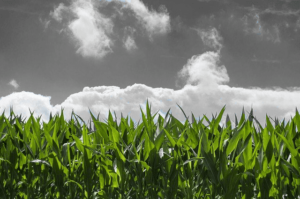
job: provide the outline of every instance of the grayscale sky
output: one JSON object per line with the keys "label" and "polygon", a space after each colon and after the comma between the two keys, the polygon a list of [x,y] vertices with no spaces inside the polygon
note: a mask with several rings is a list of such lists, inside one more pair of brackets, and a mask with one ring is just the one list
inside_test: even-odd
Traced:
{"label": "grayscale sky", "polygon": [[145,102],[148,98],[154,112],[164,116],[170,107],[174,116],[183,121],[184,117],[176,103],[190,116],[191,112],[197,117],[202,117],[204,113],[210,118],[226,104],[226,113],[233,119],[234,113],[239,117],[244,106],[248,113],[252,107],[257,118],[264,122],[266,115],[288,120],[293,116],[300,101],[300,1],[296,0],[129,0],[65,0],[61,1],[35,0],[1,0],[0,6],[0,111],[9,112],[9,107],[13,106],[15,113],[29,116],[29,108],[46,121],[49,117],[50,112],[57,113],[63,107],[68,120],[72,110],[87,121],[89,117],[88,107],[96,116],[99,112],[103,119],[107,116],[108,110],[115,111],[119,117],[121,112],[126,116],[130,116],[137,122],[140,118],[140,107],[145,111]]}

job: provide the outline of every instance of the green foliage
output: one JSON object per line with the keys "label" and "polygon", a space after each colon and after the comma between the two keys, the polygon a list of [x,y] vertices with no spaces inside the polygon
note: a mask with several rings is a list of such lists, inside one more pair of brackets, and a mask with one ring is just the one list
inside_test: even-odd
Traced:
{"label": "green foliage", "polygon": [[[295,116],[286,125],[275,120],[273,125],[267,115],[266,120],[266,128],[262,127],[253,115],[253,109],[247,119],[243,111],[240,120],[235,117],[235,127],[227,114],[225,126],[220,126],[225,107],[211,121],[205,116],[197,122],[193,114],[191,124],[184,112],[179,106],[186,118],[184,125],[168,112],[165,119],[159,115],[155,125],[153,121],[155,116],[151,116],[151,108],[147,101],[146,114],[142,111],[142,124],[136,124],[130,119],[122,117],[119,125],[110,112],[106,123],[101,122],[91,114],[91,121],[88,127],[78,115],[72,112],[72,119],[68,122],[64,120],[63,109],[60,116],[50,116],[49,122],[40,124],[40,118],[34,118],[32,114],[26,122],[11,111],[9,119],[5,117],[3,113],[0,117],[0,199],[23,198],[29,199],[34,198],[93,199],[100,198],[111,199],[135,198],[164,199],[185,198],[190,199],[197,198],[210,199],[221,198],[227,199],[238,198],[246,199],[255,198],[296,198],[300,196],[300,158],[299,154],[300,144],[300,116],[297,110]],[[208,122],[206,126],[202,121]]]}

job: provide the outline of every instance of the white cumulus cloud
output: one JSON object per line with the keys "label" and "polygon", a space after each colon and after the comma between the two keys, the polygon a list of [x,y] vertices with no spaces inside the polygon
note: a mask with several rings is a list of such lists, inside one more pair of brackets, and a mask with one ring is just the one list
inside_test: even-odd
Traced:
{"label": "white cumulus cloud", "polygon": [[[224,84],[229,78],[226,70],[217,63],[218,55],[212,52],[208,52],[190,59],[185,67],[188,72],[188,78],[194,81],[194,86],[188,83],[182,88],[178,90],[163,88],[154,88],[141,84],[136,84],[122,88],[114,86],[85,87],[82,91],[71,95],[61,104],[53,106],[50,103],[50,97],[46,97],[28,92],[24,92],[14,93],[0,99],[1,108],[8,108],[13,105],[15,112],[24,115],[29,115],[28,106],[37,115],[44,114],[42,118],[46,121],[49,117],[50,111],[54,114],[59,113],[62,107],[64,109],[65,117],[69,121],[72,110],[87,122],[90,118],[88,107],[94,115],[100,114],[102,120],[107,118],[109,109],[112,113],[115,111],[119,120],[122,112],[125,117],[129,115],[136,122],[141,119],[140,106],[145,113],[145,103],[147,98],[151,104],[153,113],[159,112],[164,117],[169,108],[171,108],[171,113],[177,118],[183,122],[185,119],[181,111],[177,106],[178,103],[189,117],[191,112],[198,118],[205,114],[211,119],[210,115],[219,112],[226,103],[226,112],[233,119],[235,113],[239,117],[243,107],[248,111],[253,107],[254,115],[264,125],[266,114],[274,118],[275,116],[282,120],[284,118],[289,121],[291,115],[292,117],[297,106],[299,110],[300,88],[287,89],[273,88],[249,88],[231,87]],[[197,66],[199,71],[196,75],[190,72],[196,70]]]}
{"label": "white cumulus cloud", "polygon": [[226,70],[225,66],[219,66],[219,53],[213,52],[207,52],[197,56],[193,56],[178,74],[179,74],[180,77],[187,77],[187,83],[190,84],[196,85],[200,85],[202,88],[207,90],[217,86],[222,83],[226,83],[229,82],[229,77]]}
{"label": "white cumulus cloud", "polygon": [[92,0],[74,0],[68,8],[64,4],[60,4],[51,14],[54,19],[61,22],[64,14],[71,13],[74,18],[67,22],[67,31],[71,37],[75,41],[77,48],[77,53],[78,53],[85,57],[90,57],[101,58],[112,51],[113,42],[109,36],[113,31],[113,24],[111,20],[100,13],[96,9]]}
{"label": "white cumulus cloud", "polygon": [[24,91],[20,92],[15,92],[9,95],[0,98],[0,112],[6,111],[4,112],[7,117],[10,113],[10,107],[12,107],[14,112],[17,116],[22,114],[22,118],[26,117],[27,119],[29,118],[30,114],[29,110],[34,111],[34,116],[36,117],[42,115],[42,119],[45,121],[48,121],[51,110],[52,112],[53,106],[51,106],[50,101],[51,97],[49,96],[44,96],[30,92],[27,92]]}
{"label": "white cumulus cloud", "polygon": [[[50,16],[59,23],[63,24],[65,32],[74,40],[77,47],[77,53],[78,53],[85,57],[89,57],[102,58],[113,51],[114,41],[125,36],[124,45],[126,49],[136,49],[137,47],[136,43],[132,35],[127,35],[121,36],[119,32],[114,32],[114,19],[118,17],[122,18],[125,12],[133,15],[139,27],[143,27],[142,28],[151,41],[155,35],[161,35],[166,34],[171,31],[170,17],[166,9],[162,5],[159,11],[151,10],[140,0],[120,1],[106,2],[108,1],[84,0],[71,0],[71,4],[67,6],[61,3],[50,13]],[[110,11],[111,16],[107,16],[103,11],[111,3],[115,3],[116,7]]]}
{"label": "white cumulus cloud", "polygon": [[139,0],[131,0],[128,5],[134,12],[141,25],[143,25],[147,31],[150,37],[157,34],[164,34],[168,33],[171,29],[170,21],[170,17],[166,9],[167,8],[161,7],[161,11],[159,12],[152,10],[148,10],[150,9],[146,7],[144,3]]}
{"label": "white cumulus cloud", "polygon": [[[43,114],[43,119],[48,120],[50,111],[54,114],[59,113],[63,107],[65,119],[69,121],[72,110],[87,122],[90,119],[89,108],[95,116],[100,113],[101,119],[105,119],[108,115],[108,111],[115,111],[119,120],[122,112],[125,117],[129,115],[136,122],[141,119],[140,107],[145,113],[145,102],[148,99],[152,106],[152,113],[158,113],[164,117],[169,108],[171,108],[171,113],[181,121],[185,120],[183,114],[177,105],[178,103],[189,117],[191,112],[198,118],[205,114],[211,119],[210,115],[219,112],[224,105],[226,105],[226,112],[233,121],[235,113],[239,117],[243,107],[248,111],[253,107],[254,115],[264,125],[266,114],[272,117],[289,120],[294,114],[296,106],[299,110],[300,88],[295,87],[287,89],[277,88],[260,88],[256,87],[250,88],[233,87],[226,84],[230,79],[225,66],[220,63],[220,50],[216,49],[216,52],[208,52],[198,55],[192,56],[178,73],[178,78],[183,78],[186,82],[183,88],[177,90],[166,88],[154,88],[141,84],[135,84],[122,88],[115,86],[84,87],[82,91],[72,94],[63,102],[54,106],[50,104],[50,97],[46,97],[28,92],[19,92],[0,98],[0,108],[5,108],[8,110],[12,105],[17,114],[29,115],[28,106],[36,115]],[[205,37],[204,41],[212,41],[207,44],[219,44],[222,38],[216,39],[209,35]],[[212,35],[218,35],[216,32],[212,31]]]}

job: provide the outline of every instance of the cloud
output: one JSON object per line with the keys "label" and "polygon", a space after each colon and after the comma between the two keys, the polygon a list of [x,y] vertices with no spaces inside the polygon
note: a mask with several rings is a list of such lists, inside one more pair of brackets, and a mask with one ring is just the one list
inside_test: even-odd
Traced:
{"label": "cloud", "polygon": [[129,51],[137,49],[137,48],[136,44],[134,40],[131,36],[127,36],[127,37],[124,42],[124,47]]}
{"label": "cloud", "polygon": [[[145,113],[145,101],[147,97],[152,105],[152,113],[159,112],[163,117],[170,107],[173,115],[183,122],[184,118],[176,104],[177,103],[183,108],[187,115],[192,111],[196,117],[201,117],[205,113],[210,119],[210,114],[218,112],[226,103],[226,111],[233,120],[234,112],[239,116],[243,106],[249,111],[251,107],[254,109],[254,114],[259,120],[263,124],[265,120],[265,115],[275,116],[281,119],[286,118],[287,120],[294,115],[294,111],[297,106],[300,95],[300,89],[294,91],[281,89],[270,89],[252,88],[248,89],[244,88],[230,87],[226,85],[219,85],[210,91],[202,90],[203,87],[195,85],[186,85],[183,89],[177,90],[162,88],[152,88],[142,84],[134,84],[123,89],[115,86],[86,87],[80,92],[70,95],[62,104],[54,106],[50,106],[50,97],[46,97],[27,92],[15,93],[0,99],[1,108],[5,107],[7,108],[14,105],[14,113],[29,116],[28,108],[35,111],[35,115],[39,115],[43,114],[42,119],[47,122],[51,110],[54,113],[59,113],[63,107],[66,119],[70,119],[72,110],[83,118],[87,122],[90,117],[88,110],[88,106],[94,115],[100,113],[102,119],[107,118],[108,110],[116,111],[118,119],[122,112],[125,117],[128,115],[136,122],[141,119],[139,106]],[[10,114],[7,110],[6,114]]]}
{"label": "cloud", "polygon": [[271,25],[262,21],[261,18],[261,13],[257,12],[256,9],[252,9],[252,12],[249,13],[243,16],[243,18],[241,20],[244,27],[243,28],[244,32],[247,34],[253,34],[263,39],[271,41],[275,43],[281,43],[280,32],[278,25]]}
{"label": "cloud", "polygon": [[296,10],[291,7],[285,6],[281,9],[276,9],[272,7],[268,7],[265,9],[258,8],[254,6],[250,7],[238,7],[242,10],[247,11],[244,15],[241,20],[243,27],[244,32],[247,34],[251,34],[255,35],[259,38],[276,43],[280,43],[284,40],[289,40],[293,38],[297,37],[297,31],[298,25],[297,21],[299,20],[300,14],[300,10]]}
{"label": "cloud", "polygon": [[[206,113],[209,117],[211,113],[217,113],[226,103],[226,112],[232,117],[241,112],[243,105],[248,111],[252,106],[255,115],[260,121],[264,121],[266,114],[281,118],[290,116],[299,105],[300,93],[300,88],[290,89],[268,88],[247,88],[233,87],[226,85],[230,79],[225,66],[220,63],[220,52],[223,40],[216,28],[206,30],[197,30],[204,44],[212,48],[215,52],[211,51],[198,55],[192,56],[178,73],[178,77],[185,80],[185,85],[179,90],[164,88],[153,88],[143,84],[136,84],[122,88],[114,86],[84,87],[82,91],[72,94],[60,104],[53,106],[50,102],[50,97],[43,96],[28,92],[20,92],[9,95],[0,99],[1,108],[9,108],[12,104],[16,113],[29,114],[28,107],[37,114],[43,114],[43,118],[47,121],[50,112],[57,113],[64,107],[66,119],[70,119],[72,110],[86,121],[90,118],[88,107],[95,114],[101,113],[101,116],[107,116],[109,110],[116,111],[118,117],[122,112],[124,116],[129,115],[137,121],[141,118],[139,106],[145,111],[145,102],[148,98],[153,108],[152,113],[159,112],[163,117],[170,107],[172,114],[180,120],[184,120],[183,114],[176,104],[177,103],[188,113],[193,112],[196,117]],[[70,6],[59,5],[53,12],[53,18],[62,23],[67,20],[66,28],[79,45],[79,53],[86,56],[104,56],[106,52],[104,46],[112,41],[113,34],[111,30],[114,25],[113,20],[100,12],[96,11],[94,4],[90,1],[78,1],[72,1]],[[158,19],[160,15],[167,16],[166,12],[157,12],[151,11],[139,1],[138,5],[126,4],[128,8],[132,9],[141,26],[148,32],[151,37],[155,34],[167,34],[168,27],[167,19],[162,24]],[[127,50],[131,50],[136,44],[134,38],[136,33],[123,30],[120,39]],[[265,34],[264,26],[259,17],[250,14],[251,24],[247,24],[248,28],[255,28]],[[75,16],[75,19],[66,17],[71,14]],[[160,22],[163,26],[162,30],[158,29]],[[94,38],[96,42],[91,42]]]}
{"label": "cloud", "polygon": [[199,36],[200,36],[202,40],[205,45],[214,49],[215,50],[219,51],[223,48],[222,41],[223,40],[216,28],[212,28],[209,30],[197,29],[197,32]]}
{"label": "cloud", "polygon": [[56,20],[57,21],[61,22],[63,18],[62,14],[69,9],[62,3],[61,3],[54,9],[55,10],[50,12],[50,16]]}
{"label": "cloud", "polygon": [[219,112],[224,105],[226,105],[226,113],[233,119],[235,113],[239,117],[243,107],[245,107],[246,113],[253,107],[254,115],[264,125],[266,114],[274,118],[274,115],[281,120],[285,117],[288,121],[292,115],[293,117],[296,106],[299,110],[300,88],[291,88],[287,89],[277,88],[250,88],[232,87],[225,84],[230,80],[225,67],[221,65],[219,60],[220,56],[218,52],[205,52],[204,54],[193,56],[178,74],[179,78],[182,78],[182,73],[186,79],[186,83],[184,87],[178,90],[163,88],[154,88],[141,84],[136,84],[122,88],[115,86],[86,87],[80,92],[70,95],[63,103],[52,106],[50,103],[50,97],[43,96],[28,92],[20,92],[9,95],[0,99],[1,108],[8,108],[13,105],[16,114],[29,115],[28,107],[38,115],[43,114],[42,120],[48,121],[50,112],[57,115],[63,107],[66,121],[70,119],[72,110],[87,122],[90,118],[88,107],[95,116],[100,112],[101,120],[107,118],[109,110],[116,112],[119,122],[121,113],[125,116],[130,116],[136,123],[141,119],[140,106],[145,113],[145,103],[147,98],[152,105],[152,114],[157,113],[164,117],[169,108],[171,108],[171,113],[181,121],[185,120],[183,115],[177,104],[181,106],[187,115],[191,117],[191,111],[197,118],[205,114],[211,119],[210,115]]}
{"label": "cloud", "polygon": [[225,66],[218,66],[219,60],[219,53],[213,52],[207,52],[205,53],[197,56],[193,56],[183,68],[183,69],[179,71],[178,75],[182,78],[187,77],[187,84],[191,84],[200,86],[203,88],[201,89],[209,90],[216,87],[217,86],[222,83],[226,83],[229,82],[229,77],[226,70]]}
{"label": "cloud", "polygon": [[112,48],[113,42],[109,36],[113,31],[113,24],[111,20],[95,10],[94,3],[90,0],[76,0],[68,7],[62,4],[59,5],[51,14],[54,19],[60,22],[63,20],[63,13],[72,13],[75,18],[67,22],[67,27],[68,33],[75,42],[77,47],[77,53],[78,53],[85,57],[89,57],[102,58],[109,53],[112,52]]}
{"label": "cloud", "polygon": [[45,121],[48,121],[50,113],[53,107],[50,105],[50,101],[51,97],[49,96],[44,96],[30,92],[27,92],[23,91],[21,92],[15,92],[9,95],[0,98],[0,110],[2,113],[5,109],[5,115],[8,116],[9,114],[10,107],[12,107],[15,114],[18,115],[22,114],[22,118],[24,116],[28,118],[30,115],[29,109],[34,112],[34,116],[38,116],[42,115],[42,119]]}
{"label": "cloud", "polygon": [[[49,14],[55,20],[63,25],[65,31],[72,39],[77,47],[77,53],[81,54],[84,57],[92,57],[101,59],[108,54],[113,52],[113,48],[117,40],[123,37],[124,48],[131,50],[137,48],[133,35],[123,35],[114,26],[117,20],[122,21],[120,24],[129,24],[133,22],[127,21],[126,20],[125,14],[129,16],[133,15],[137,23],[146,33],[150,40],[153,40],[154,36],[167,34],[171,30],[170,21],[170,17],[166,9],[162,5],[159,11],[151,10],[142,2],[140,0],[122,1],[113,1],[109,2],[105,1],[85,0],[71,0],[71,4],[67,6],[61,3]],[[110,10],[110,15],[109,17],[106,10]],[[112,10],[111,5],[114,5]]]}
{"label": "cloud", "polygon": [[16,89],[20,88],[19,87],[19,85],[16,80],[12,79],[9,83],[10,86],[12,86]]}
{"label": "cloud", "polygon": [[125,27],[123,40],[123,44],[124,48],[128,51],[136,50],[138,48],[134,39],[134,34],[136,31],[134,28],[130,27]]}
{"label": "cloud", "polygon": [[160,11],[158,12],[153,10],[149,10],[140,0],[131,0],[128,4],[128,5],[134,12],[136,16],[136,17],[141,25],[144,26],[150,37],[152,38],[152,36],[157,35],[169,33],[171,29],[170,22],[170,17],[168,13],[166,8],[163,6],[160,7]]}
{"label": "cloud", "polygon": [[[171,113],[181,121],[185,120],[183,115],[177,104],[181,106],[187,115],[192,112],[197,118],[205,114],[210,118],[210,114],[219,112],[224,105],[226,105],[226,113],[233,119],[235,114],[239,117],[243,107],[245,107],[246,113],[253,107],[254,115],[264,125],[266,113],[272,117],[289,120],[294,115],[294,111],[297,105],[299,109],[300,89],[296,87],[287,89],[277,88],[260,88],[256,87],[250,88],[233,87],[226,85],[230,79],[225,66],[220,63],[220,53],[223,39],[216,29],[214,28],[207,30],[198,30],[199,35],[204,43],[215,50],[192,56],[178,73],[178,78],[182,79],[186,82],[182,88],[177,90],[166,88],[154,88],[141,84],[135,84],[122,88],[115,86],[84,87],[82,91],[72,94],[60,104],[54,106],[50,104],[50,97],[43,96],[28,92],[24,92],[14,93],[0,99],[1,108],[5,108],[8,110],[10,106],[14,106],[15,113],[29,116],[28,106],[37,115],[44,114],[42,118],[44,121],[48,121],[50,112],[57,114],[63,108],[66,121],[70,119],[72,110],[87,122],[90,119],[89,108],[95,116],[100,113],[102,120],[107,118],[109,110],[116,113],[119,121],[122,112],[124,117],[129,116],[136,122],[141,119],[140,107],[145,113],[146,109],[145,102],[148,99],[152,107],[152,114],[157,113],[164,118],[167,111],[171,108]],[[124,29],[124,35],[128,37],[134,37],[135,30],[129,27]],[[159,118],[157,114],[155,121]],[[256,61],[260,61],[255,57]],[[225,117],[222,122],[224,123]]]}

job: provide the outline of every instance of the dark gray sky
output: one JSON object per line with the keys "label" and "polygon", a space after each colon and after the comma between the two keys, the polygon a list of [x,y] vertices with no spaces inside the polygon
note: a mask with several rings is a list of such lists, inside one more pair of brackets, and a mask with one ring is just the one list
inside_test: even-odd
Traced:
{"label": "dark gray sky", "polygon": [[[300,0],[225,0],[133,0],[129,1],[83,0],[56,1],[36,0],[1,0],[0,5],[0,78],[0,109],[8,108],[13,105],[16,111],[25,114],[30,106],[38,113],[47,115],[51,111],[56,111],[63,106],[68,110],[75,109],[80,114],[87,116],[86,107],[93,107],[93,111],[105,114],[109,108],[118,112],[139,116],[139,109],[148,97],[153,105],[154,110],[160,110],[162,114],[172,107],[177,114],[176,103],[182,105],[184,109],[197,115],[216,113],[226,104],[228,114],[240,113],[243,106],[249,109],[252,105],[257,116],[264,119],[266,113],[282,118],[292,116],[300,98],[299,86],[300,62]],[[51,99],[43,96],[51,96]]]}

